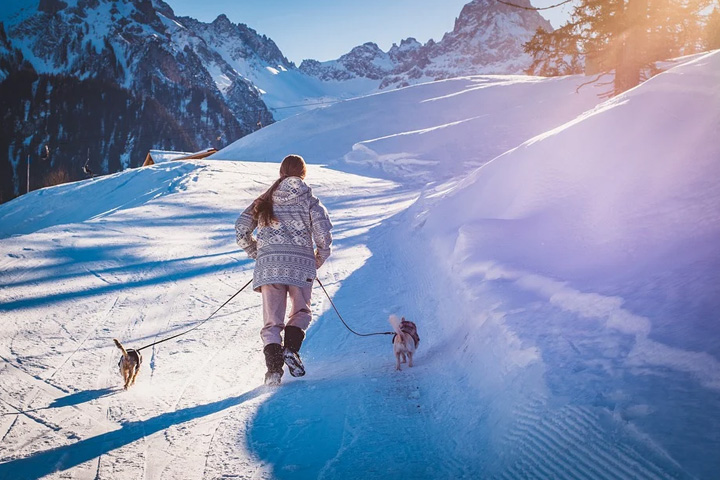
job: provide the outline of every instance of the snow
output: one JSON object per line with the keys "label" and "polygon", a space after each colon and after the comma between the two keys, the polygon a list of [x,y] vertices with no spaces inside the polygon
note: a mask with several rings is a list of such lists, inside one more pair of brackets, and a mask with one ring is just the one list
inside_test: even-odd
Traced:
{"label": "snow", "polygon": [[163,163],[195,154],[192,152],[166,151],[162,150],[150,150],[150,154],[152,158],[154,163]]}
{"label": "snow", "polygon": [[218,89],[226,96],[228,90],[232,85],[233,82],[231,78],[227,76],[223,70],[223,67],[212,61],[210,61],[205,64],[205,67],[215,83]]}
{"label": "snow", "polygon": [[[0,355],[3,359],[0,388],[0,478],[533,478],[713,478],[718,470],[720,339],[718,332],[720,202],[718,126],[720,122],[720,51],[683,62],[623,95],[599,105],[593,89],[574,91],[586,78],[468,77],[427,84],[351,100],[289,118],[246,137],[206,160],[178,161],[35,191],[0,206]],[[286,374],[281,388],[260,387],[264,373],[260,336],[261,301],[256,293],[244,292],[192,334],[146,349],[138,383],[128,391],[120,390],[113,337],[134,348],[196,326],[248,281],[254,264],[234,244],[233,223],[237,215],[276,178],[279,159],[294,151],[310,161],[307,180],[328,208],[335,227],[334,253],[318,274],[349,325],[363,333],[388,331],[390,313],[416,321],[421,339],[413,366],[396,373],[390,340],[385,336],[357,338],[344,328],[319,287],[313,291],[313,320],[302,351],[308,375],[297,380]]]}
{"label": "snow", "polygon": [[177,34],[179,30],[186,30],[186,27],[181,24],[175,20],[169,18],[163,14],[157,11],[157,16],[161,19],[162,23],[167,27],[172,34]]}
{"label": "snow", "polygon": [[[465,173],[526,140],[572,118],[597,104],[598,98],[594,89],[575,90],[588,79],[581,76],[552,79],[517,76],[471,76],[417,85],[341,102],[267,126],[252,135],[241,139],[211,157],[263,161],[277,161],[287,154],[287,145],[311,161],[362,172],[372,169],[378,175],[401,181],[411,174],[421,183],[446,179]],[[320,139],[333,139],[329,143]]]}
{"label": "snow", "polygon": [[232,45],[223,44],[222,39],[214,39],[210,43],[215,51],[219,53],[225,62],[242,76],[252,82],[262,95],[262,100],[266,104],[276,120],[281,120],[315,108],[318,103],[339,101],[345,99],[367,94],[377,90],[380,81],[360,78],[342,82],[330,81],[325,82],[313,77],[304,74],[297,70],[289,70],[279,65],[266,65],[257,60],[249,60],[232,54]]}

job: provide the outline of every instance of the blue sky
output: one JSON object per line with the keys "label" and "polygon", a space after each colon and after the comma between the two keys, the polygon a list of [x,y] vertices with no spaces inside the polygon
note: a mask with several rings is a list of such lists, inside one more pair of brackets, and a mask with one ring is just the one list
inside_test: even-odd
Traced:
{"label": "blue sky", "polygon": [[[444,33],[452,30],[455,20],[462,8],[469,0],[229,0],[166,0],[178,15],[190,16],[206,22],[212,21],[220,14],[225,13],[233,23],[243,23],[274,40],[286,57],[298,64],[307,57],[323,61],[337,58],[356,46],[369,41],[376,42],[385,52],[394,44],[407,37],[414,37],[423,44],[431,38],[438,41]],[[545,17],[567,14],[570,8],[566,6],[544,13]],[[557,0],[531,0],[534,6],[557,4]],[[555,18],[549,18],[556,28],[562,22]]]}

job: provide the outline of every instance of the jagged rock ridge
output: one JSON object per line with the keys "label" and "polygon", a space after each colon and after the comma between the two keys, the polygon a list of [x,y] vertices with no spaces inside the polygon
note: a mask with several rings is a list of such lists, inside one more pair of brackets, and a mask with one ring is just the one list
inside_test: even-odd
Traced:
{"label": "jagged rock ridge", "polygon": [[[520,74],[529,66],[531,59],[523,50],[522,45],[532,37],[539,26],[549,31],[553,28],[538,12],[506,5],[493,0],[474,0],[463,7],[452,32],[448,32],[439,42],[429,41],[423,45],[412,38],[405,39],[398,45],[394,44],[388,52],[383,52],[375,43],[367,43],[354,49],[336,60],[321,63],[314,60],[306,60],[300,66],[300,70],[321,79],[339,81],[362,77],[381,80],[380,88],[403,86],[420,81],[436,80],[471,74]],[[529,0],[517,0],[516,5],[531,7]]]}

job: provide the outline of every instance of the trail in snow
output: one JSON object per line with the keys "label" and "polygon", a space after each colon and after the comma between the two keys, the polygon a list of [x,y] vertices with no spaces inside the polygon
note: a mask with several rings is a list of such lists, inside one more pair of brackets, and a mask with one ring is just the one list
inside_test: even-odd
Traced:
{"label": "trail in snow", "polygon": [[[7,275],[2,278],[2,306],[11,321],[2,323],[3,368],[0,478],[33,478],[70,472],[78,478],[104,478],[125,475],[153,478],[211,478],[231,471],[263,476],[264,467],[243,447],[242,430],[247,429],[257,406],[274,392],[260,387],[264,370],[259,336],[260,298],[255,293],[241,294],[212,320],[192,334],[144,351],[145,361],[136,386],[125,392],[119,389],[118,351],[110,342],[114,336],[133,347],[193,327],[240,287],[251,273],[251,264],[235,247],[233,224],[237,214],[274,180],[276,166],[221,162],[198,163],[148,168],[133,174],[133,181],[151,186],[162,172],[172,185],[165,194],[74,224],[77,217],[57,216],[41,220],[43,228],[2,241],[3,258],[11,259]],[[415,198],[392,183],[310,167],[317,192],[333,212],[337,242],[336,264],[343,267],[339,279],[361,265],[369,253],[364,245],[371,228]],[[113,190],[118,182],[128,185],[127,179],[117,175],[92,183],[62,186],[24,197],[20,208],[35,209],[46,202],[45,196],[73,197],[76,204],[86,202],[99,211],[119,200],[98,198],[97,192]],[[315,297],[314,309],[325,308]]]}

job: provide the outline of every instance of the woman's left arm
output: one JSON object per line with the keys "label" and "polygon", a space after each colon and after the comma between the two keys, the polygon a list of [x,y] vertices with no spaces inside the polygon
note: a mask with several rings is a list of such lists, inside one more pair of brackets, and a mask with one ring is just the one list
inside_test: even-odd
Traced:
{"label": "woman's left arm", "polygon": [[319,268],[331,254],[332,235],[331,230],[333,226],[329,218],[327,210],[316,197],[312,197],[310,208],[310,215],[312,227],[312,233],[313,239],[317,247],[315,254],[316,262],[316,267]]}

